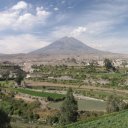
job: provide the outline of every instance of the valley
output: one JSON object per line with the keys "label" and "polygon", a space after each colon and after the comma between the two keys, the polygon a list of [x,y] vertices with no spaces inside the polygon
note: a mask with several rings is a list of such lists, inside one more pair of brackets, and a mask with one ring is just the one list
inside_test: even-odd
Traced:
{"label": "valley", "polygon": [[[78,111],[77,109],[78,117],[77,115],[78,127],[79,125],[79,121],[86,121],[91,123],[91,120],[100,120],[102,116],[106,118],[106,114],[108,114],[107,118],[109,118],[109,113],[120,111],[127,109],[128,101],[128,60],[126,55],[124,55],[99,51],[83,44],[83,43],[73,38],[64,37],[50,45],[45,48],[37,50],[33,52],[27,54],[13,55],[5,55],[0,57],[1,61],[0,66],[0,89],[1,93],[0,98],[0,108],[4,110],[10,116],[12,128],[24,128],[28,127],[34,128],[47,127],[45,128],[61,127],[60,122],[61,113],[63,104],[66,101],[68,89],[72,87],[72,95],[76,101],[78,106]],[[67,127],[76,127],[73,125],[64,125]],[[82,123],[80,127],[84,127],[86,124]],[[21,123],[21,127],[17,126]],[[112,105],[113,101],[115,106]],[[108,97],[112,97],[111,99]],[[118,108],[116,111],[116,107]]]}
{"label": "valley", "polygon": [[0,3],[0,128],[128,128],[128,21],[128,0],[1,0]]}

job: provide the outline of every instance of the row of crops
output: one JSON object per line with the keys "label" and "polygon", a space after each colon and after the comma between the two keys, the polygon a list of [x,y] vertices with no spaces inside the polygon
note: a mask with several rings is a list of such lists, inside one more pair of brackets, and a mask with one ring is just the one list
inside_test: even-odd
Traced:
{"label": "row of crops", "polygon": [[22,93],[27,94],[33,96],[40,97],[44,97],[48,99],[49,100],[54,100],[54,101],[63,99],[64,97],[64,95],[60,94],[53,93],[43,92],[34,91],[29,89],[19,88],[17,88],[16,91]]}

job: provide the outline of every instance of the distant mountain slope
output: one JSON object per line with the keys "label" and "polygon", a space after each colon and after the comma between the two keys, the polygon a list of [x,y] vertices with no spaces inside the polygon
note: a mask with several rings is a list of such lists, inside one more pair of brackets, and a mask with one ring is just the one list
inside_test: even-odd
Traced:
{"label": "distant mountain slope", "polygon": [[72,37],[64,37],[60,39],[45,47],[32,52],[29,54],[75,54],[90,53],[100,53],[101,51],[95,49],[90,47],[78,40]]}

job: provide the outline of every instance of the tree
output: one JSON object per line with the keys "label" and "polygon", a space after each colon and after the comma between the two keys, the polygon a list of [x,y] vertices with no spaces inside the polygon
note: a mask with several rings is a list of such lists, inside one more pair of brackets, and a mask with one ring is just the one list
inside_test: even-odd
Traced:
{"label": "tree", "polygon": [[60,123],[64,125],[67,124],[71,123],[72,122],[76,122],[77,121],[78,111],[77,113],[78,107],[78,106],[77,102],[74,97],[73,94],[73,92],[71,88],[69,88],[66,95],[65,99],[62,105],[61,110]]}
{"label": "tree", "polygon": [[10,72],[8,71],[10,70],[6,70],[1,73],[2,75],[2,79],[8,81]]}
{"label": "tree", "polygon": [[96,68],[95,63],[93,60],[91,63],[90,61],[88,66],[86,66],[87,70],[88,73],[92,73],[96,72]]}
{"label": "tree", "polygon": [[126,60],[123,60],[122,63],[123,68],[125,69],[126,65],[128,64]]}
{"label": "tree", "polygon": [[8,117],[8,113],[7,115],[1,108],[0,111],[0,128],[11,128],[10,123],[10,118]]}
{"label": "tree", "polygon": [[18,68],[16,75],[15,82],[18,84],[16,85],[21,85],[21,82],[24,80],[25,76],[25,72],[23,70],[19,69]]}
{"label": "tree", "polygon": [[113,65],[111,60],[107,59],[104,60],[104,65],[107,71],[111,70],[116,71],[116,69]]}
{"label": "tree", "polygon": [[122,63],[123,69],[124,67],[124,72],[127,73],[126,67],[128,64],[128,62],[125,60],[123,60]]}

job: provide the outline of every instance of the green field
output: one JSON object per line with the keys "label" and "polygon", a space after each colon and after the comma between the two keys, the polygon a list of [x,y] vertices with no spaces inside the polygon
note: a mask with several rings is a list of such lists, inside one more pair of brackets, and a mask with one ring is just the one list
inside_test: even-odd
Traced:
{"label": "green field", "polygon": [[[97,100],[91,100],[87,99],[85,100],[78,100],[78,108],[81,112],[82,110],[85,111],[106,111],[106,102],[99,101]],[[55,102],[57,103],[54,102],[52,103],[50,103],[49,106],[51,108],[60,109],[60,108],[62,104],[62,102]]]}
{"label": "green field", "polygon": [[109,115],[100,117],[91,121],[85,121],[85,122],[83,121],[79,122],[69,125],[65,126],[65,128],[128,128],[128,109],[127,111],[123,111],[118,113],[114,113]]}
{"label": "green field", "polygon": [[64,95],[60,94],[53,93],[43,92],[39,92],[28,89],[20,88],[18,88],[15,90],[21,93],[28,94],[32,96],[43,97],[48,98],[48,97],[52,98],[56,100],[56,99],[60,99],[64,97]]}

